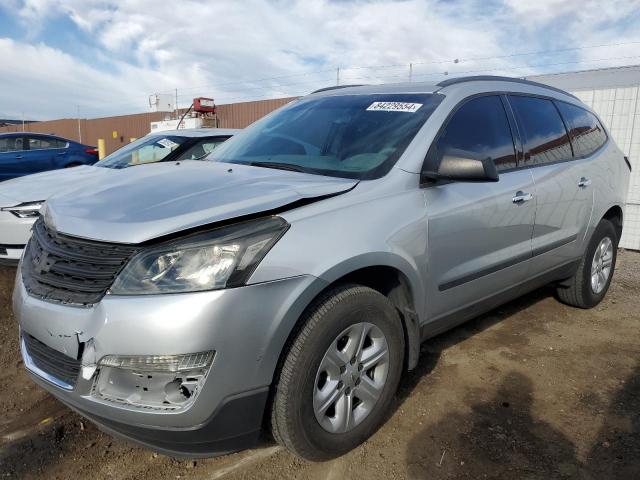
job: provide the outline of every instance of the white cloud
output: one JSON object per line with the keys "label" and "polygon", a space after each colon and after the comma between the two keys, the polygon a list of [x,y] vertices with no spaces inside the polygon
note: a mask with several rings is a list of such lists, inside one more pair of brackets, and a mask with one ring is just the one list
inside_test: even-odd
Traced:
{"label": "white cloud", "polygon": [[69,55],[40,43],[32,45],[0,37],[0,77],[2,81],[0,92],[0,117],[19,117],[24,113],[26,117],[38,119],[75,116],[77,105],[87,114],[97,115],[118,112],[137,112],[144,111],[146,100],[143,92],[150,92],[159,86],[167,87],[176,84],[178,79],[158,72],[142,69],[123,63],[116,64],[116,68],[113,72],[105,73],[81,63]]}
{"label": "white cloud", "polygon": [[[631,18],[640,1],[582,2],[578,9],[574,1],[540,0],[534,3],[515,0],[504,0],[502,4],[477,0],[450,3],[433,0],[380,1],[278,0],[159,2],[152,0],[124,0],[110,3],[102,0],[0,0],[0,5],[10,4],[24,27],[32,29],[30,38],[37,37],[43,25],[57,16],[66,15],[97,42],[96,58],[114,67],[106,72],[41,43],[30,44],[6,40],[0,42],[0,74],[12,88],[0,90],[0,108],[13,113],[33,92],[41,92],[38,116],[72,115],[77,103],[91,105],[105,113],[119,113],[132,104],[144,109],[146,94],[179,88],[181,104],[187,104],[192,96],[209,95],[222,102],[300,94],[335,82],[335,68],[340,65],[343,82],[404,81],[408,75],[408,62],[416,62],[413,78],[429,80],[441,77],[441,72],[464,72],[530,74],[537,69],[521,68],[527,64],[541,65],[584,60],[586,68],[598,65],[599,58],[638,51],[637,46],[577,51],[564,55],[494,58],[517,52],[616,42],[640,39],[629,32],[622,38],[616,25]],[[347,67],[402,64],[402,66],[376,69]],[[270,82],[251,80],[287,76]],[[47,76],[35,74],[46,64]],[[556,23],[561,20],[564,28],[558,31]],[[581,66],[567,63],[566,70]]]}

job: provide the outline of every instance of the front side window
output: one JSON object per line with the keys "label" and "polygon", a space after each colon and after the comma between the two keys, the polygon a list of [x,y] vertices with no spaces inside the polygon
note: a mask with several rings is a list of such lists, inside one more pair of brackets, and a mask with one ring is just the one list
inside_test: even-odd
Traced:
{"label": "front side window", "polygon": [[512,134],[503,104],[499,96],[494,95],[475,98],[466,102],[454,113],[437,141],[434,149],[430,150],[428,162],[437,166],[444,155],[451,155],[482,160],[491,157],[499,171],[516,167],[516,157]]}
{"label": "front side window", "polygon": [[540,98],[515,95],[510,95],[509,100],[522,134],[525,145],[525,165],[538,165],[568,160],[572,158],[571,144],[562,120],[556,108],[551,100]]}
{"label": "front side window", "polygon": [[0,138],[0,153],[4,152],[8,152],[19,151],[23,149],[23,137],[6,137],[4,138]]}
{"label": "front side window", "polygon": [[558,107],[568,126],[570,131],[570,136],[574,147],[575,155],[579,157],[589,156],[603,145],[607,139],[606,133],[595,116],[590,112],[580,107],[563,102],[557,102]]}
{"label": "front side window", "polygon": [[201,160],[230,137],[214,137],[212,138],[207,138],[199,139],[195,144],[188,148],[175,159],[177,160]]}
{"label": "front side window", "polygon": [[95,164],[95,166],[118,169],[124,168],[141,164],[158,162],[163,160],[189,139],[181,136],[161,135],[155,135],[150,137],[144,137],[135,141],[111,154]]}
{"label": "front side window", "polygon": [[300,171],[315,174],[348,178],[366,179],[379,178],[390,170],[442,99],[441,95],[421,94],[362,94],[312,97],[293,102],[252,125],[217,148],[207,159],[214,161],[243,164],[261,167]]}

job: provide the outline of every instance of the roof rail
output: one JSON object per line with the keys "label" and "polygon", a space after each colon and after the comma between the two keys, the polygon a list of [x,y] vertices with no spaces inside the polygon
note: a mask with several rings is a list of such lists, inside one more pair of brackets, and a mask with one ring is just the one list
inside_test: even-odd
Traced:
{"label": "roof rail", "polygon": [[312,92],[310,93],[313,94],[328,91],[346,88],[364,86],[364,84],[353,84],[351,85],[346,85],[332,86],[319,89]]}
{"label": "roof rail", "polygon": [[469,76],[452,78],[441,81],[437,85],[443,88],[454,84],[476,81],[500,81],[518,83],[540,87],[564,94],[577,99],[575,95],[555,87],[545,84],[529,80],[519,78],[487,75],[483,75],[481,76]]}

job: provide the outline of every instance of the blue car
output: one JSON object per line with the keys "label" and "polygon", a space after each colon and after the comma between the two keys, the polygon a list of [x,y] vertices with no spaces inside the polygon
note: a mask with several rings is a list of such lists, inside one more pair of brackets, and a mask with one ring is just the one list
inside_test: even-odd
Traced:
{"label": "blue car", "polygon": [[98,161],[98,150],[94,147],[85,145],[56,136],[36,133],[21,132],[15,133],[0,134],[0,181],[40,172],[83,165],[92,165]]}

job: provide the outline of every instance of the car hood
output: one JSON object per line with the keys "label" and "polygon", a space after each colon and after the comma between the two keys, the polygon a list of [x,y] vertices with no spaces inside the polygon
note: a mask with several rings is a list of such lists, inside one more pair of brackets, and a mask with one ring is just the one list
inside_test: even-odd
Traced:
{"label": "car hood", "polygon": [[55,193],[61,192],[71,188],[75,188],[83,184],[87,179],[108,174],[112,170],[104,168],[89,166],[81,166],[73,168],[49,171],[25,176],[5,181],[0,183],[0,207],[10,206],[14,206],[22,203],[45,200]]}
{"label": "car hood", "polygon": [[344,192],[354,187],[359,181],[287,171],[225,163],[194,161],[145,165],[125,170],[113,170],[111,174],[87,179],[82,188],[51,197],[47,203],[45,216],[57,231],[75,236],[104,241],[136,244],[184,230],[242,216],[268,211],[300,201]]}

